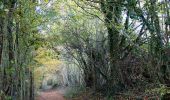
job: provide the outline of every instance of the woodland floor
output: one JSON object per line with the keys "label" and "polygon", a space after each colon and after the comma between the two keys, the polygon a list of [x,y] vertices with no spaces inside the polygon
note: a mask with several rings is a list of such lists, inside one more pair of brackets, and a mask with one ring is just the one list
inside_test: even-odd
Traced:
{"label": "woodland floor", "polygon": [[98,95],[96,96],[92,95],[92,91],[84,92],[81,93],[81,92],[76,95],[76,96],[71,98],[65,97],[63,96],[68,93],[65,92],[69,91],[70,88],[68,87],[61,87],[56,89],[52,89],[41,91],[39,92],[36,98],[36,100],[107,100],[99,97],[102,97]]}
{"label": "woodland floor", "polygon": [[[107,100],[109,99],[105,97],[100,94],[97,93],[93,94],[95,93],[91,90],[88,90],[81,93],[82,92],[78,93],[79,94],[74,97],[70,98],[67,97],[67,98],[64,96],[69,89],[69,87],[61,87],[56,89],[52,89],[41,91],[40,90],[39,95],[37,95],[36,100]],[[140,100],[160,100],[159,97],[160,96],[151,95],[150,97],[149,95],[147,96],[148,95],[145,96],[138,93],[133,93],[133,95],[119,95],[115,96],[115,98],[113,99],[118,100],[137,100],[137,98],[139,99],[140,97]],[[114,100],[112,99],[114,98],[110,99],[108,100]],[[166,100],[170,100],[170,99],[164,99]]]}
{"label": "woodland floor", "polygon": [[64,97],[65,89],[64,88],[60,88],[58,89],[53,89],[49,90],[41,91],[37,97],[36,96],[36,100],[66,100]]}
{"label": "woodland floor", "polygon": [[39,96],[38,96],[36,100],[65,100],[63,94],[59,93],[60,92],[53,90],[49,90],[51,91],[47,91],[41,92]]}

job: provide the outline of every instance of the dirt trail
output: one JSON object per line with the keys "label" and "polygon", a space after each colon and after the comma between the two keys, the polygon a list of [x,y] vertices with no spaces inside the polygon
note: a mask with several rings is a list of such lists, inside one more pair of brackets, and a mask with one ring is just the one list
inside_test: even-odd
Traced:
{"label": "dirt trail", "polygon": [[66,100],[64,97],[64,90],[60,89],[55,89],[57,90],[48,90],[41,92],[40,93],[36,98],[36,100]]}
{"label": "dirt trail", "polygon": [[64,95],[56,91],[52,90],[50,91],[41,92],[39,96],[38,96],[36,100],[65,100],[63,96]]}

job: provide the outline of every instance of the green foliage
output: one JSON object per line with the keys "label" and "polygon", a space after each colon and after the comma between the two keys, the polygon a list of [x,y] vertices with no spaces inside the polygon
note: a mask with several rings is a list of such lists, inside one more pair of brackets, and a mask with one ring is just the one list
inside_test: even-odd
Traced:
{"label": "green foliage", "polygon": [[10,96],[6,96],[6,94],[2,91],[0,91],[0,99],[3,98],[5,99],[3,100],[12,100],[12,97]]}
{"label": "green foliage", "polygon": [[155,88],[150,90],[146,90],[146,93],[153,94],[157,94],[161,96],[165,95],[166,94],[170,93],[170,88],[164,85],[160,85],[160,87],[159,88]]}
{"label": "green foliage", "polygon": [[58,54],[55,53],[52,49],[48,49],[44,47],[45,48],[38,48],[36,51],[36,55],[34,59],[34,60],[38,63],[34,64],[33,68],[34,66],[34,74],[35,86],[36,84],[35,89],[37,90],[39,89],[41,85],[45,75],[57,73],[55,72],[60,69],[59,68],[58,66],[62,63],[59,59],[58,61]]}
{"label": "green foliage", "polygon": [[[38,26],[42,23],[41,19],[41,15],[40,15],[35,12],[35,8],[37,4],[29,0],[10,0],[6,1],[1,1],[0,6],[2,6],[0,10],[0,18],[1,24],[0,22],[1,29],[0,27],[0,32],[3,37],[0,42],[3,43],[0,45],[4,47],[1,47],[2,54],[1,55],[1,67],[0,71],[1,76],[2,83],[0,83],[0,89],[3,93],[5,99],[13,100],[13,98],[18,99],[16,100],[32,99],[34,93],[33,86],[34,85],[32,79],[33,79],[32,74],[32,69],[30,66],[33,62],[33,53],[35,48],[37,48],[37,45],[40,45],[40,41],[36,41],[39,39],[37,27]],[[9,88],[8,92],[4,91],[7,88]],[[31,94],[26,95],[24,94],[29,93]],[[2,85],[3,83],[3,87],[1,87]],[[8,87],[11,86],[10,88]]]}
{"label": "green foliage", "polygon": [[[61,63],[58,59],[60,53],[56,48],[56,46],[60,45],[67,48],[67,52],[79,63],[78,67],[83,68],[84,73],[92,77],[96,84],[107,85],[114,88],[109,90],[115,90],[115,87],[109,85],[116,85],[119,81],[123,82],[125,86],[134,88],[138,85],[137,80],[141,79],[145,80],[147,78],[142,74],[147,65],[148,76],[152,76],[153,80],[157,80],[159,76],[161,70],[160,66],[166,64],[168,67],[168,60],[165,61],[163,49],[169,47],[169,27],[170,23],[169,6],[168,1],[144,0],[143,1],[137,0],[57,0],[52,2],[51,0],[43,0],[41,4],[38,4],[32,0],[0,0],[0,36],[4,37],[1,41],[3,45],[2,54],[0,74],[5,75],[6,79],[1,79],[8,84],[4,87],[2,87],[0,82],[0,88],[7,88],[10,82],[9,78],[13,81],[11,86],[17,86],[11,89],[12,93],[6,94],[2,92],[9,99],[14,92],[17,93],[18,98],[25,99],[23,95],[27,93],[31,84],[31,72],[34,73],[35,84],[39,85],[43,79],[43,75],[47,73],[55,73]],[[163,86],[159,86],[161,87],[146,91],[149,93],[151,92],[162,95],[169,93],[169,87]],[[72,98],[80,89],[72,90],[67,95]],[[41,7],[41,12],[35,11],[36,7]],[[141,58],[146,55],[146,59]],[[136,71],[140,68],[141,72]],[[54,3],[49,6],[50,2]],[[142,65],[134,65],[139,63]],[[29,80],[28,84],[25,80]],[[92,82],[90,78],[88,81]],[[16,78],[16,80],[12,80]]]}
{"label": "green foliage", "polygon": [[69,87],[66,92],[64,96],[67,98],[72,98],[76,97],[85,91],[85,88],[81,86],[75,87],[74,85],[73,87]]}

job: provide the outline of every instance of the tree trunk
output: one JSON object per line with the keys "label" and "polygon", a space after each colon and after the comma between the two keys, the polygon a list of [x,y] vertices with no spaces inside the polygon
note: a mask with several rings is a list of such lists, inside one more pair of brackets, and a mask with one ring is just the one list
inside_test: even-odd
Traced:
{"label": "tree trunk", "polygon": [[120,25],[121,23],[121,2],[124,2],[119,0],[118,1],[116,0],[113,2],[110,0],[105,0],[107,1],[101,0],[100,0],[101,8],[102,11],[105,17],[105,22],[108,32],[109,48],[110,48],[109,53],[110,51],[110,64],[111,62],[110,67],[111,67],[110,70],[110,76],[108,84],[109,85],[109,89],[111,89],[120,82],[120,70],[118,64],[119,59],[120,61],[119,42],[119,31],[116,27]]}

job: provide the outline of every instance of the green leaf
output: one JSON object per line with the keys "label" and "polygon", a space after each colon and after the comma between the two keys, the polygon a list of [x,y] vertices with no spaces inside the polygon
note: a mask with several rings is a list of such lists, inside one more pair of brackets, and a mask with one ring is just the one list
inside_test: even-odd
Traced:
{"label": "green leaf", "polygon": [[9,12],[9,9],[4,9],[5,12]]}
{"label": "green leaf", "polygon": [[48,4],[49,0],[44,0],[46,4],[47,2]]}

